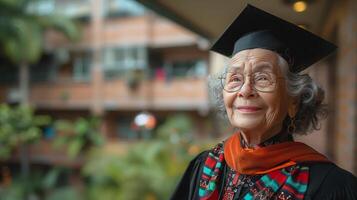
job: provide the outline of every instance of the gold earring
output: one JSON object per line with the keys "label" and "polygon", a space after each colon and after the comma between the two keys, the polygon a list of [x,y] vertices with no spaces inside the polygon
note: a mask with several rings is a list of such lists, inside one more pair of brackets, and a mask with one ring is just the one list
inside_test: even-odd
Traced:
{"label": "gold earring", "polygon": [[290,118],[290,124],[289,124],[287,129],[290,134],[294,133],[296,129],[295,121],[295,117],[291,117],[293,118]]}

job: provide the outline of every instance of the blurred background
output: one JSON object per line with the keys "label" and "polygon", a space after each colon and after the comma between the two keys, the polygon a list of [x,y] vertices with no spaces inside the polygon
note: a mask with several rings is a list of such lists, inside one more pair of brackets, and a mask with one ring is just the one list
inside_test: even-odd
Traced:
{"label": "blurred background", "polygon": [[155,200],[168,199],[190,160],[197,154],[229,136],[233,130],[225,119],[218,116],[207,83],[207,76],[217,74],[227,63],[227,58],[208,51],[210,46],[248,3],[268,11],[300,26],[336,44],[339,48],[335,53],[306,71],[326,90],[325,99],[329,106],[329,117],[322,122],[321,129],[309,135],[295,138],[310,145],[350,172],[357,174],[357,73],[356,0],[292,0],[250,1],[182,0],[178,1],[162,0],[0,0],[0,200],[11,200],[98,200]]}

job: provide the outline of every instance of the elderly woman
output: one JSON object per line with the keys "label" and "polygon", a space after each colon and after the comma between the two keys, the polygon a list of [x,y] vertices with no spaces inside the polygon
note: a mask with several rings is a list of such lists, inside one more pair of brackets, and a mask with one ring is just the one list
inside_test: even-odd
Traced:
{"label": "elderly woman", "polygon": [[323,91],[307,74],[303,75],[299,73],[336,49],[334,45],[305,30],[252,6],[248,5],[214,45],[212,50],[230,57],[229,65],[219,79],[221,84],[213,89],[219,90],[217,99],[224,109],[230,123],[238,130],[224,141],[213,148],[198,155],[190,164],[172,197],[173,200],[199,199],[201,200],[268,199],[300,200],[298,199],[348,200],[357,199],[357,179],[350,173],[338,167],[321,154],[305,144],[293,141],[292,134],[304,134],[318,128],[318,121],[326,112],[323,106]]}

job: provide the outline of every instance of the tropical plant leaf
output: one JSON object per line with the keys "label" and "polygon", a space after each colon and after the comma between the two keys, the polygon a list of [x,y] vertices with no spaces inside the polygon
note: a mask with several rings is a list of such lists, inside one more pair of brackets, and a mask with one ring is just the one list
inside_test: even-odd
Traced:
{"label": "tropical plant leaf", "polygon": [[61,172],[61,169],[59,168],[55,168],[53,169],[52,169],[45,175],[43,179],[42,184],[44,188],[45,189],[49,189],[54,188],[54,187],[57,182],[59,176]]}
{"label": "tropical plant leaf", "polygon": [[67,150],[68,154],[70,157],[71,158],[75,158],[79,153],[84,144],[84,141],[82,140],[73,140],[75,141],[70,141],[70,143],[69,143],[67,148],[68,148]]}
{"label": "tropical plant leaf", "polygon": [[75,21],[74,20],[64,16],[56,15],[58,14],[54,14],[52,15],[42,16],[38,19],[42,26],[46,29],[51,29],[55,30],[60,33],[63,33],[69,40],[74,41],[78,40],[79,39],[81,34],[80,31],[79,27]]}
{"label": "tropical plant leaf", "polygon": [[70,186],[66,186],[68,187],[62,187],[54,189],[46,198],[45,200],[79,200],[83,199],[80,193],[74,188]]}
{"label": "tropical plant leaf", "polygon": [[15,19],[11,19],[13,25],[16,31],[15,35],[8,37],[7,41],[4,44],[4,50],[6,54],[11,61],[15,63],[34,63],[40,58],[42,50],[42,31],[38,23],[36,23],[27,19],[17,18],[13,18]]}

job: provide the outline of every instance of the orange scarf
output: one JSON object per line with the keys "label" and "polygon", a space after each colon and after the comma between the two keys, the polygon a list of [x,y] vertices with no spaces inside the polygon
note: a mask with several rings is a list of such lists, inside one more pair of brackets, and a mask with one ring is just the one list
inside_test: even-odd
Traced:
{"label": "orange scarf", "polygon": [[313,161],[322,162],[330,162],[325,156],[319,153],[312,148],[300,142],[285,142],[268,146],[256,149],[241,148],[240,136],[239,132],[234,134],[229,138],[228,138],[224,144],[224,156],[225,160],[229,167],[233,169],[242,174],[263,174],[279,169],[294,165],[300,162],[315,162]]}

